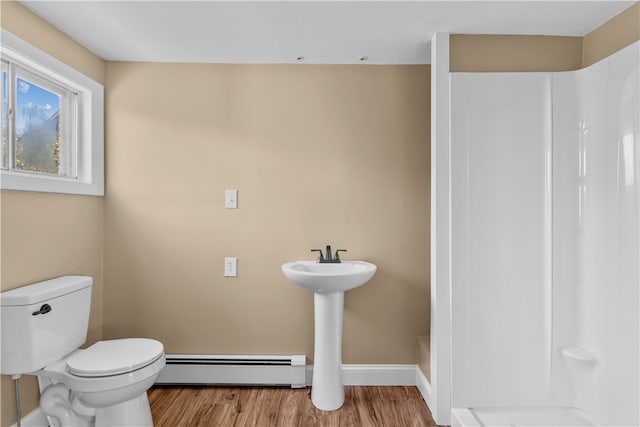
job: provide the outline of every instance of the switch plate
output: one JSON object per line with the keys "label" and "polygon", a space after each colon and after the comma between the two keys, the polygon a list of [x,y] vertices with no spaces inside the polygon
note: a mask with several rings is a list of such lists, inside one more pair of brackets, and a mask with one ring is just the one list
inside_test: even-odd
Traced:
{"label": "switch plate", "polygon": [[225,191],[225,208],[230,208],[234,209],[237,208],[237,199],[238,193],[237,189],[228,189],[226,190]]}
{"label": "switch plate", "polygon": [[237,277],[237,258],[233,257],[226,257],[225,259],[224,270],[224,276],[227,277]]}

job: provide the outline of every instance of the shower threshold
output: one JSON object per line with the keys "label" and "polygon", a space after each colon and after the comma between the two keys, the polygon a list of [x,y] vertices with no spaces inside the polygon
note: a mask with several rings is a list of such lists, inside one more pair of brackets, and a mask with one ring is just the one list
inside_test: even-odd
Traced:
{"label": "shower threshold", "polygon": [[574,408],[493,408],[480,407],[476,408],[456,408],[452,409],[452,427],[551,427],[598,426],[586,414],[584,411]]}

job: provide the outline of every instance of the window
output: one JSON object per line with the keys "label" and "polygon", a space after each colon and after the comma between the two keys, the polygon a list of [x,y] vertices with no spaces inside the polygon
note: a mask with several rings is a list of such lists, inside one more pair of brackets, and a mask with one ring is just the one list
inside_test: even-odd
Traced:
{"label": "window", "polygon": [[45,79],[12,62],[2,61],[2,103],[3,149],[0,154],[2,169],[47,174],[60,177],[77,178],[75,168],[76,154],[75,138],[77,134],[77,122],[76,117],[77,95],[73,90]]}
{"label": "window", "polygon": [[104,195],[103,184],[103,86],[9,33],[2,30],[1,62],[2,66],[1,98],[2,140],[0,155],[1,185],[2,189],[97,195]]}

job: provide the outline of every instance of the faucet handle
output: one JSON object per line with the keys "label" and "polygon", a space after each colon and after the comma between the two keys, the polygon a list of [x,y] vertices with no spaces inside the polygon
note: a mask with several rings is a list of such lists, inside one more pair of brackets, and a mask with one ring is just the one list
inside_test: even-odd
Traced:
{"label": "faucet handle", "polygon": [[347,252],[347,250],[343,249],[337,249],[335,252],[335,260],[338,262],[340,262],[339,252]]}
{"label": "faucet handle", "polygon": [[324,257],[323,253],[321,249],[312,249],[311,252],[319,252],[318,262],[319,261],[324,261]]}

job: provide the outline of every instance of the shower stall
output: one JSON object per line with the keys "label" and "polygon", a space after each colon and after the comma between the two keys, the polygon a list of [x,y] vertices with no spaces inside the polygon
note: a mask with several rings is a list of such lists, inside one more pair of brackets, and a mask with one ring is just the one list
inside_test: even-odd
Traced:
{"label": "shower stall", "polygon": [[450,404],[452,426],[640,426],[640,291],[640,150],[639,67],[640,41],[587,68],[571,72],[521,73],[449,73],[449,189],[449,261]]}

